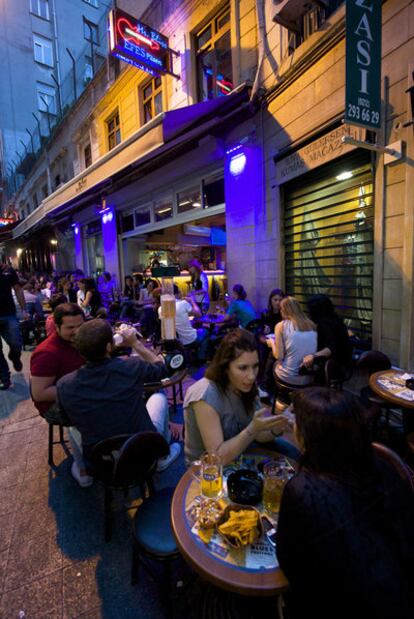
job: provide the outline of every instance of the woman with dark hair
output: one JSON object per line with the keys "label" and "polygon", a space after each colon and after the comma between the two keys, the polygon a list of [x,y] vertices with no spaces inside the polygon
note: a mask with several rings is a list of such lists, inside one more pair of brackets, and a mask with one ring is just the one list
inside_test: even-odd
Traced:
{"label": "woman with dark hair", "polygon": [[226,313],[225,321],[229,321],[235,318],[237,319],[241,327],[246,327],[251,321],[256,319],[256,313],[251,303],[247,299],[247,294],[244,288],[240,283],[233,286],[232,293],[233,299]]}
{"label": "woman with dark hair", "polygon": [[296,417],[296,435],[302,451],[299,471],[286,485],[282,498],[277,531],[277,554],[280,565],[290,582],[292,598],[292,616],[298,619],[313,616],[324,618],[387,619],[412,617],[414,599],[412,586],[414,574],[414,496],[411,484],[397,473],[387,460],[375,456],[359,402],[350,394],[321,387],[311,387],[293,394],[293,406]]}
{"label": "woman with dark hair", "polygon": [[257,396],[256,379],[259,367],[259,361],[255,337],[250,333],[241,329],[235,329],[223,338],[204,377],[188,389],[184,401],[185,443],[185,455],[187,464],[198,459],[204,451],[214,451],[220,455],[224,465],[239,456],[253,441],[264,442],[272,441],[286,429],[287,421],[283,417],[269,415],[267,409],[262,408]]}
{"label": "woman with dark hair", "polygon": [[268,300],[268,306],[266,311],[262,313],[261,319],[265,328],[265,334],[274,333],[276,325],[277,324],[282,321],[280,310],[281,302],[285,296],[284,292],[280,288],[276,288],[271,291]]}
{"label": "woman with dark hair", "polygon": [[81,305],[87,315],[96,316],[97,312],[102,306],[102,301],[101,296],[97,289],[95,281],[93,278],[86,278],[83,280],[85,293],[85,297]]}
{"label": "woman with dark hair", "polygon": [[194,302],[200,307],[203,313],[207,313],[210,303],[208,278],[204,272],[202,263],[197,259],[192,259],[188,265],[188,269],[191,276],[191,289],[190,294],[193,298]]}
{"label": "woman with dark hair", "polygon": [[309,368],[322,359],[323,362],[330,358],[338,362],[343,368],[348,367],[352,360],[352,347],[348,335],[347,329],[341,317],[337,314],[330,298],[324,294],[316,294],[309,298],[307,305],[310,318],[317,326],[317,351],[312,355],[308,355],[304,356],[303,361],[304,365]]}

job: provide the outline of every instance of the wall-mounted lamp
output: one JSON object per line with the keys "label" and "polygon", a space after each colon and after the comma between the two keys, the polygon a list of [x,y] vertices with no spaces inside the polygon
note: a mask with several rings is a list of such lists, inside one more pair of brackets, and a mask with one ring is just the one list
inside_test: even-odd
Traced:
{"label": "wall-mounted lamp", "polygon": [[56,239],[51,239],[50,242],[51,245],[57,246],[58,242]]}
{"label": "wall-mounted lamp", "polygon": [[20,257],[23,251],[23,249],[21,248],[19,248],[16,250],[16,254],[18,258]]}
{"label": "wall-mounted lamp", "polygon": [[105,224],[112,221],[113,219],[113,213],[111,210],[107,209],[105,209],[106,211],[102,216],[102,220],[103,224]]}
{"label": "wall-mounted lamp", "polygon": [[233,176],[237,176],[241,174],[244,170],[246,165],[247,159],[245,153],[239,153],[232,156],[230,160],[229,168],[230,172]]}

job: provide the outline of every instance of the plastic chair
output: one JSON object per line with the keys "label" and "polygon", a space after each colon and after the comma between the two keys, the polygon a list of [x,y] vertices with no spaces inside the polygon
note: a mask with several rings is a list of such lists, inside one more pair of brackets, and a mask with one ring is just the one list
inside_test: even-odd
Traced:
{"label": "plastic chair", "polygon": [[407,484],[407,485],[411,490],[414,494],[414,484],[413,473],[411,469],[405,464],[398,454],[393,451],[384,445],[379,443],[372,443],[375,453],[381,458],[385,460],[396,470],[399,475]]}
{"label": "plastic chair", "polygon": [[[388,356],[379,351],[372,350],[363,352],[357,361],[355,366],[358,372],[367,374],[367,379],[372,374],[378,371],[384,371],[391,368],[391,362]],[[368,384],[360,389],[360,395],[361,399],[379,407],[385,411],[386,417],[386,426],[389,426],[389,419],[390,409],[395,408],[395,405],[387,402],[373,392]]]}
{"label": "plastic chair", "polygon": [[89,454],[85,453],[88,469],[98,481],[104,485],[104,510],[105,540],[110,542],[112,531],[112,518],[111,507],[114,490],[122,490],[126,495],[129,489],[139,486],[144,499],[146,488],[153,492],[152,476],[155,471],[158,458],[168,455],[170,447],[162,435],[156,432],[143,432],[132,435],[118,435],[101,441],[92,447]]}

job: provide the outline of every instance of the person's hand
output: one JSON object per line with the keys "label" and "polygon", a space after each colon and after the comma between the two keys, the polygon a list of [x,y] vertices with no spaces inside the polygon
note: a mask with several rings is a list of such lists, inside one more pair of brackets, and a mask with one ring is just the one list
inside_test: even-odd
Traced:
{"label": "person's hand", "polygon": [[183,424],[181,424],[169,421],[169,428],[171,436],[173,440],[183,441]]}
{"label": "person's hand", "polygon": [[276,434],[281,433],[288,427],[288,423],[286,419],[278,415],[272,415],[268,408],[262,408],[255,412],[252,420],[249,425],[251,432],[256,435],[262,432],[272,432]]}
{"label": "person's hand", "polygon": [[27,321],[30,320],[30,315],[27,311],[23,311],[22,314],[22,319],[23,321]]}
{"label": "person's hand", "polygon": [[128,327],[123,329],[119,331],[123,338],[123,340],[122,345],[126,347],[134,347],[137,342],[138,342],[136,329],[132,327]]}
{"label": "person's hand", "polygon": [[312,369],[314,361],[314,355],[311,354],[309,355],[304,356],[303,361],[303,365],[308,369]]}

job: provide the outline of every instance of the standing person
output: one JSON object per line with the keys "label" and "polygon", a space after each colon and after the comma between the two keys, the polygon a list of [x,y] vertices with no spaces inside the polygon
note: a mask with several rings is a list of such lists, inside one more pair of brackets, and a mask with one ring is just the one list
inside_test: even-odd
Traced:
{"label": "standing person", "polygon": [[277,324],[275,330],[275,339],[268,339],[267,344],[272,350],[273,355],[276,360],[274,371],[279,380],[288,385],[307,385],[313,381],[313,377],[302,373],[303,358],[307,355],[314,355],[317,349],[317,336],[315,324],[304,314],[298,301],[293,297],[288,296],[281,301],[281,314],[283,321]]}
{"label": "standing person", "polygon": [[311,387],[293,394],[293,406],[296,417],[296,432],[302,453],[298,473],[286,484],[281,502],[277,531],[277,555],[279,562],[289,581],[291,592],[292,616],[298,619],[310,617],[344,619],[409,619],[413,616],[414,600],[414,496],[411,483],[402,477],[388,461],[375,455],[360,404],[351,394],[322,387]]}
{"label": "standing person", "polygon": [[[88,457],[93,446],[100,441],[121,434],[132,434],[144,431],[159,431],[169,443],[170,436],[168,420],[168,404],[166,396],[160,393],[153,394],[145,404],[143,397],[143,383],[158,381],[167,376],[167,370],[162,358],[146,347],[137,337],[134,329],[124,333],[124,345],[132,347],[138,356],[132,356],[126,359],[110,357],[113,350],[113,336],[111,326],[105,321],[97,319],[83,323],[76,334],[75,345],[80,354],[87,360],[84,367],[62,378],[57,385],[58,401],[61,408],[69,418],[74,427],[70,427],[69,434],[73,450],[74,460],[71,473],[81,486],[85,487],[92,484],[93,478],[84,471],[84,461],[88,464]],[[158,472],[165,470],[180,454],[181,449],[179,443],[171,443],[169,455],[159,460],[157,467]]]}
{"label": "standing person", "polygon": [[[262,335],[260,339],[260,352],[262,372],[259,389],[259,394],[261,398],[269,398],[274,391],[274,383],[273,372],[274,358]],[[266,311],[262,312],[261,319],[264,329],[264,335],[275,334],[275,329],[277,324],[282,321],[280,306],[285,294],[281,289],[277,288],[271,291],[268,300],[268,306]]]}
{"label": "standing person", "polygon": [[189,263],[188,267],[191,277],[191,296],[193,296],[194,300],[201,309],[203,313],[207,313],[210,303],[208,279],[206,274],[204,273],[202,264],[198,259],[194,259]]}
{"label": "standing person", "polygon": [[5,264],[1,264],[0,267],[0,390],[7,390],[11,384],[9,367],[2,350],[2,337],[9,347],[9,357],[16,372],[20,372],[22,369],[21,356],[22,340],[18,321],[16,315],[16,308],[12,294],[13,289],[20,306],[24,320],[28,319],[28,315],[26,311],[25,298],[16,273],[13,269]]}
{"label": "standing person", "polygon": [[237,319],[241,327],[246,327],[252,320],[256,319],[256,312],[251,302],[247,300],[247,294],[244,288],[240,283],[233,286],[232,293],[233,299],[225,315],[225,321],[229,321],[235,318]]}
{"label": "standing person", "polygon": [[55,331],[40,344],[32,354],[30,362],[31,384],[31,390],[33,401],[42,417],[56,401],[56,381],[66,374],[80,368],[84,363],[84,359],[74,347],[74,340],[77,331],[84,321],[84,313],[78,305],[70,303],[65,303],[57,306],[54,312]]}
{"label": "standing person", "polygon": [[281,415],[270,415],[268,410],[262,406],[257,396],[256,381],[259,368],[259,361],[255,337],[249,332],[242,329],[235,329],[224,337],[205,373],[205,377],[190,386],[186,393],[184,401],[185,441],[185,456],[187,465],[198,459],[206,451],[214,451],[221,457],[223,464],[227,464],[244,452],[255,441],[262,443],[272,442],[275,449],[292,457],[297,456],[297,449],[282,438],[278,438],[288,426],[287,420]]}

